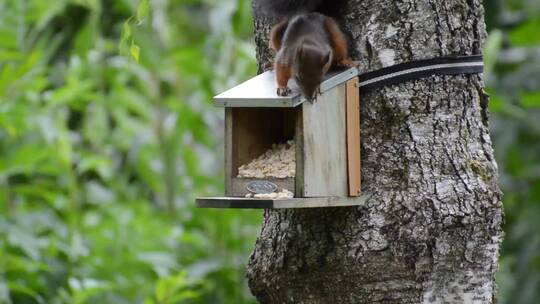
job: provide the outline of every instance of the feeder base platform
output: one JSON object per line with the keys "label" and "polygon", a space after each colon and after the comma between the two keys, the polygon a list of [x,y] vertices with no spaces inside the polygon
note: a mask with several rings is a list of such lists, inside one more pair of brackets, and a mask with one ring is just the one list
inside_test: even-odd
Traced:
{"label": "feeder base platform", "polygon": [[231,197],[202,197],[196,199],[196,206],[199,208],[212,208],[267,209],[305,208],[335,207],[354,206],[363,206],[369,197],[370,196],[364,194],[359,197],[324,197],[302,198],[278,199],[265,199],[253,198]]}

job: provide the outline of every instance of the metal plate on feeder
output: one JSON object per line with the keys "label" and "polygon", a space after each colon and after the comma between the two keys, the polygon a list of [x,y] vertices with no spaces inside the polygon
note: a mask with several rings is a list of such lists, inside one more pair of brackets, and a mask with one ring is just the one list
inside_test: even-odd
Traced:
{"label": "metal plate on feeder", "polygon": [[249,183],[246,185],[246,189],[250,192],[256,194],[266,194],[275,192],[278,190],[278,186],[275,184],[271,182],[263,180],[258,180],[260,181],[253,181]]}

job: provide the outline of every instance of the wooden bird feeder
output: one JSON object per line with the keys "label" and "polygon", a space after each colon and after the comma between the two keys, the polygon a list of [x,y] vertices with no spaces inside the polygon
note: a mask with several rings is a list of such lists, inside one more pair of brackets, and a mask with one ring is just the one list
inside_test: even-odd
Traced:
{"label": "wooden bird feeder", "polygon": [[[273,72],[269,71],[259,75],[227,91],[214,97],[214,105],[225,108],[225,197],[205,197],[197,199],[197,206],[204,208],[289,208],[330,207],[360,205],[364,200],[360,197],[360,102],[357,72],[356,68],[329,72],[321,85],[321,94],[313,104],[303,98],[293,80],[288,83],[293,92],[287,97],[277,96]],[[238,168],[265,153],[273,144],[291,141],[295,143],[294,147],[295,175],[282,178],[270,177],[240,177]],[[292,192],[294,197],[282,199],[268,198],[245,198],[257,187],[271,192],[276,189],[286,189]]]}

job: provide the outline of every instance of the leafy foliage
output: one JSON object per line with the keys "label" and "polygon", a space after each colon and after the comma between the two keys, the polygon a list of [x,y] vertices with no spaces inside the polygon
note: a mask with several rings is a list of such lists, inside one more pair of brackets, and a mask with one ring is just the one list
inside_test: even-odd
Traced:
{"label": "leafy foliage", "polygon": [[486,76],[491,97],[490,108],[492,112],[492,136],[495,148],[495,154],[500,170],[500,181],[503,192],[506,217],[505,231],[506,235],[500,260],[499,283],[499,297],[501,303],[517,303],[530,304],[537,303],[540,295],[540,227],[537,223],[540,219],[540,123],[540,40],[539,24],[540,16],[540,5],[534,1],[487,1],[488,8],[491,13],[488,23],[492,26],[486,50],[487,57],[494,59],[495,65]]}
{"label": "leafy foliage", "polygon": [[215,194],[222,191],[220,113],[208,103],[214,92],[255,72],[248,3],[232,1],[221,3],[199,1],[1,0],[0,6],[0,202],[0,303],[236,303],[253,301],[244,286],[243,269],[260,220],[260,213],[230,212],[224,213],[195,211],[192,204],[195,194]]}

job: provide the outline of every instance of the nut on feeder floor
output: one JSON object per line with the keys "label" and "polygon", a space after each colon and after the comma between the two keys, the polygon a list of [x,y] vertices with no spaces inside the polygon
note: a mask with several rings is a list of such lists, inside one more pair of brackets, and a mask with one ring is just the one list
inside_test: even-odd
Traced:
{"label": "nut on feeder floor", "polygon": [[366,199],[360,192],[360,105],[358,71],[355,67],[350,69],[330,71],[321,85],[321,94],[313,104],[305,100],[293,80],[289,82],[292,92],[288,97],[277,96],[273,71],[267,71],[225,92],[214,97],[214,105],[225,108],[225,197],[203,197],[196,200],[197,206],[201,208],[261,208],[268,209],[355,206],[364,204]]}

